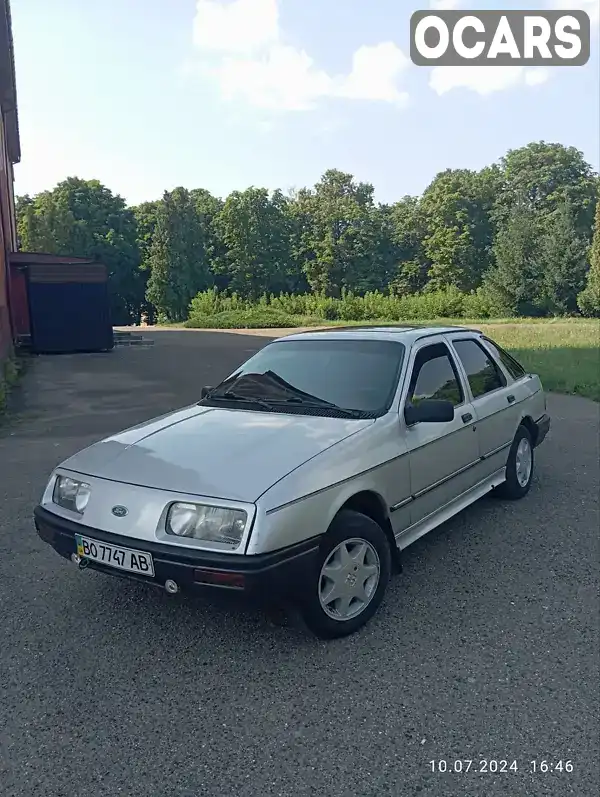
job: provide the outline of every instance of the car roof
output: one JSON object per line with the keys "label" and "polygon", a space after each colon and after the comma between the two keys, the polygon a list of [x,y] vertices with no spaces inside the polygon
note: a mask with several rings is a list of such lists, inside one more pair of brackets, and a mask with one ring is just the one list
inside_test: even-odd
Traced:
{"label": "car roof", "polygon": [[279,341],[332,339],[389,340],[398,341],[408,346],[423,338],[442,334],[461,333],[482,334],[481,330],[459,326],[391,326],[366,326],[338,327],[295,333],[278,339]]}

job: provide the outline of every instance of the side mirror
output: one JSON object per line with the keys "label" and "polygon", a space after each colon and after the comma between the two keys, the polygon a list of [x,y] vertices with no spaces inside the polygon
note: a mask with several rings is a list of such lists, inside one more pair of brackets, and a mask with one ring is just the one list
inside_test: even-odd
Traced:
{"label": "side mirror", "polygon": [[201,391],[201,399],[203,399],[207,397],[210,392],[214,389],[212,386],[204,386]]}
{"label": "side mirror", "polygon": [[443,400],[424,400],[417,405],[406,405],[404,413],[406,424],[410,426],[420,422],[437,423],[448,422],[454,420],[454,406],[451,402]]}

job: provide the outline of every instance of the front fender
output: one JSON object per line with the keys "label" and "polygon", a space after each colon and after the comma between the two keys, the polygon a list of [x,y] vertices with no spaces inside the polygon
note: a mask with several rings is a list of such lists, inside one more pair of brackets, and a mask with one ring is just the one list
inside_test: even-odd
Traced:
{"label": "front fender", "polygon": [[378,491],[378,486],[373,478],[364,474],[343,483],[299,499],[289,504],[269,510],[258,504],[257,513],[246,551],[250,555],[275,551],[325,534],[335,516],[345,503],[358,493],[365,491],[373,492],[379,499],[387,512],[387,505],[384,498]]}
{"label": "front fender", "polygon": [[[410,494],[410,477],[406,445],[396,416],[392,415],[378,420],[375,424],[346,439],[306,464],[274,486],[258,499],[256,520],[248,542],[247,553],[254,554],[276,550],[324,534],[340,508],[357,493],[368,491],[377,495],[387,513],[393,505],[402,504]],[[394,526],[399,528],[406,520],[399,511],[394,513]]]}

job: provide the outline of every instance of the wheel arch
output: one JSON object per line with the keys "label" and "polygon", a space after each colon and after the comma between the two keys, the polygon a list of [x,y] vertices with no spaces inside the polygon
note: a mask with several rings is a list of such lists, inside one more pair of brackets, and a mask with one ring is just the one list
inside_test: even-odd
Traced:
{"label": "wheel arch", "polygon": [[393,566],[397,573],[402,570],[401,554],[396,542],[390,519],[388,510],[385,502],[381,495],[372,490],[365,489],[358,492],[347,498],[337,511],[335,517],[343,510],[352,510],[360,513],[370,518],[378,524],[384,532],[389,543]]}
{"label": "wheel arch", "polygon": [[535,422],[531,416],[526,414],[522,417],[520,421],[519,426],[524,426],[530,434],[532,441],[532,446],[535,447],[538,431],[537,426]]}

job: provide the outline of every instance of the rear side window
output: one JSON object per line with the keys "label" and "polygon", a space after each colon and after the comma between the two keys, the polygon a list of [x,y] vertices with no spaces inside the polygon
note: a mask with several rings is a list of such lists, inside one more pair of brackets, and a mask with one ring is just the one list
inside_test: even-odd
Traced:
{"label": "rear side window", "polygon": [[480,397],[488,393],[506,386],[506,379],[492,358],[477,341],[471,339],[454,341],[452,342],[466,372],[474,399]]}
{"label": "rear side window", "polygon": [[518,361],[496,343],[489,338],[485,337],[484,339],[490,348],[495,357],[501,362],[513,379],[519,379],[525,375],[525,370]]}
{"label": "rear side window", "polygon": [[421,401],[426,399],[443,400],[451,401],[455,407],[462,404],[464,400],[463,394],[459,379],[450,357],[450,353],[447,347],[441,343],[427,346],[420,350],[416,356],[409,389],[408,399],[411,404],[416,405]]}

